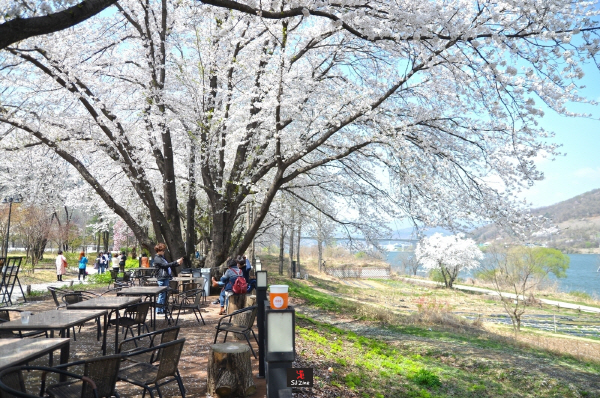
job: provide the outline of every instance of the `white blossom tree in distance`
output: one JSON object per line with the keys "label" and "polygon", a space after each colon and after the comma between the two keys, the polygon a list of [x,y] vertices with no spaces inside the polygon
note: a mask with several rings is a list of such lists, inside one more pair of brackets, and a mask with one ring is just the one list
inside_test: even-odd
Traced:
{"label": "white blossom tree in distance", "polygon": [[483,259],[483,254],[476,244],[474,240],[465,238],[462,234],[443,236],[440,232],[431,236],[423,238],[417,245],[415,252],[415,256],[424,269],[439,271],[443,277],[444,283],[447,288],[452,288],[453,284],[461,270],[472,270],[480,266],[479,260]]}

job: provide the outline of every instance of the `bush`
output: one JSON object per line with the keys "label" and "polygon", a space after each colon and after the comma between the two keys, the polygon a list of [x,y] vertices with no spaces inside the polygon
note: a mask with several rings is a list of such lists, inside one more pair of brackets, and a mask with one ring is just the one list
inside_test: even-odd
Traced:
{"label": "bush", "polygon": [[438,269],[436,268],[429,271],[429,278],[434,281],[437,282],[441,283],[445,283],[444,278],[441,271]]}
{"label": "bush", "polygon": [[409,379],[421,386],[429,388],[432,388],[441,386],[441,382],[438,376],[428,370],[422,368],[413,374],[414,375],[409,376]]}
{"label": "bush", "polygon": [[108,271],[102,274],[98,274],[96,273],[88,275],[88,278],[91,283],[100,284],[106,284],[108,285],[111,281],[111,275]]}

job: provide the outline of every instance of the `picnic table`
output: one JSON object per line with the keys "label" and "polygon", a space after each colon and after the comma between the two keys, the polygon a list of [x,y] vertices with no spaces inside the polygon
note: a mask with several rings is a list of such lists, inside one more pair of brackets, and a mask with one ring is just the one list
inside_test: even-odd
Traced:
{"label": "picnic table", "polygon": [[[138,298],[122,297],[105,297],[103,296],[68,305],[66,309],[70,311],[59,311],[62,312],[79,312],[79,310],[103,310],[106,314],[108,310],[114,311],[116,317],[115,332],[115,345],[114,352],[117,353],[118,349],[119,321],[120,317],[119,310],[123,309],[130,305],[138,303],[142,300]],[[106,337],[108,330],[108,321],[105,316],[105,321],[103,345],[102,347],[104,356],[106,354],[107,346],[106,341]]]}
{"label": "picnic table", "polygon": [[161,293],[167,290],[167,286],[140,286],[138,287],[132,287],[124,288],[118,292],[117,291],[117,296],[140,296],[149,297],[151,302],[151,306],[152,310],[150,314],[151,325],[155,331],[156,329],[156,317],[154,312],[157,296]]}
{"label": "picnic table", "polygon": [[0,370],[10,367],[25,364],[33,360],[49,354],[49,365],[53,367],[53,351],[61,349],[60,360],[60,364],[68,363],[70,351],[70,338],[57,338],[47,339],[37,338],[35,339],[0,339]]}
{"label": "picnic table", "polygon": [[[0,330],[17,331],[49,330],[51,339],[54,337],[54,331],[57,330],[62,337],[70,338],[70,328],[88,321],[104,316],[105,330],[103,338],[103,352],[106,356],[106,329],[108,324],[107,317],[107,311],[95,309],[86,311],[70,311],[52,310],[36,313],[29,316],[28,321],[25,322],[21,319],[0,323]],[[100,324],[98,324],[98,334],[100,334]],[[10,341],[16,342],[17,340],[10,339]]]}

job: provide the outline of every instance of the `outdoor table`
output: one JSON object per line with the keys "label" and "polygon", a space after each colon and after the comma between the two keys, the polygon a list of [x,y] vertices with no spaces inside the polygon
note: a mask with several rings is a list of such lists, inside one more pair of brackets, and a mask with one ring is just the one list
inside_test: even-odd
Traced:
{"label": "outdoor table", "polygon": [[54,338],[50,339],[38,338],[33,339],[0,339],[0,370],[10,367],[25,364],[33,360],[49,354],[49,366],[53,367],[53,350],[61,349],[60,360],[60,364],[68,363],[69,359],[70,342],[70,338]]}
{"label": "outdoor table", "polygon": [[[123,309],[132,304],[140,303],[138,302],[142,301],[138,298],[120,297],[105,297],[103,296],[68,305],[66,310],[61,312],[80,312],[78,310],[104,310],[105,313],[108,310],[112,310],[116,313],[115,342],[115,349],[114,353],[117,353],[118,349],[119,321],[120,317],[119,310]],[[108,321],[105,316],[105,321],[103,345],[103,353],[106,355],[107,346],[106,341],[106,337],[108,330]]]}
{"label": "outdoor table", "polygon": [[[104,315],[105,331],[103,338],[103,352],[106,356],[106,341],[107,311],[102,309],[95,309],[88,311],[73,311],[51,310],[37,313],[30,315],[28,322],[24,323],[21,319],[0,323],[0,329],[4,330],[15,331],[49,330],[51,339],[54,337],[54,331],[57,329],[62,337],[70,338],[70,328]],[[98,334],[100,334],[100,324],[98,324]],[[10,339],[10,341],[15,342],[19,340]]]}
{"label": "outdoor table", "polygon": [[[151,319],[151,325],[155,331],[156,329],[156,317],[154,312],[156,301],[157,296],[161,293],[167,290],[167,286],[142,286],[138,287],[134,287],[124,288],[118,292],[117,291],[117,296],[146,296],[150,298],[152,311],[150,315]],[[167,314],[167,311],[164,312]]]}

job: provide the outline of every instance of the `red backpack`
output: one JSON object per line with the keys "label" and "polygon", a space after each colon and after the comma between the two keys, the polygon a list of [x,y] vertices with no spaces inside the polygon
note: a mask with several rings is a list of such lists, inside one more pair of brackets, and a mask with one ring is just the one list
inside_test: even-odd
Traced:
{"label": "red backpack", "polygon": [[247,283],[244,277],[240,275],[235,281],[235,282],[232,287],[232,291],[236,294],[243,294],[247,293]]}

